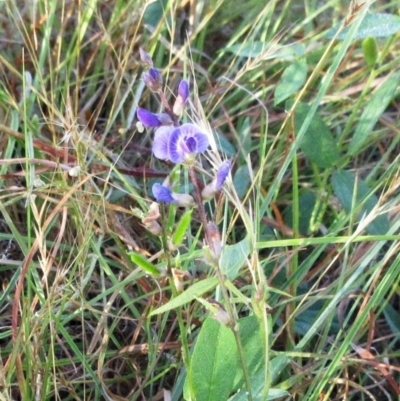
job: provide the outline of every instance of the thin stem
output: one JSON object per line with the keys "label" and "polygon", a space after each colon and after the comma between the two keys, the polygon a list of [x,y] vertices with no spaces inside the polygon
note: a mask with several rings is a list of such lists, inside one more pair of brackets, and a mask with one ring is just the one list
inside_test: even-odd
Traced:
{"label": "thin stem", "polygon": [[171,107],[164,93],[165,92],[159,91],[161,92],[158,92],[161,101],[164,107],[166,112],[171,118],[175,127],[178,127],[179,125],[179,121],[177,117],[173,112]]}
{"label": "thin stem", "polygon": [[206,242],[212,252],[214,251],[213,241],[211,240],[209,230],[207,229],[208,223],[204,206],[202,199],[201,192],[198,183],[194,167],[189,165],[189,171],[190,179],[194,187],[194,198],[199,210],[200,220],[204,228]]}

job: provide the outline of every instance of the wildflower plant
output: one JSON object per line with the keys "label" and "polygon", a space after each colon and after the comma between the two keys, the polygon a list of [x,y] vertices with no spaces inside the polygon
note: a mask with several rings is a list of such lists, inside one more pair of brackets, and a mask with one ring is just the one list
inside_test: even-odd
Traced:
{"label": "wildflower plant", "polygon": [[143,73],[143,79],[148,89],[160,96],[160,100],[166,110],[161,113],[154,113],[149,110],[138,107],[137,112],[137,118],[144,127],[155,130],[152,145],[153,155],[158,159],[178,165],[182,165],[189,169],[189,174],[194,190],[193,195],[185,193],[178,193],[173,191],[173,187],[176,183],[168,177],[163,183],[156,182],[152,188],[152,194],[157,202],[167,204],[175,204],[181,207],[192,207],[196,206],[199,212],[201,222],[205,231],[205,243],[213,251],[215,241],[212,241],[209,231],[209,225],[204,206],[204,202],[212,199],[221,191],[231,169],[231,162],[227,160],[221,163],[212,181],[201,190],[199,184],[196,172],[196,164],[201,166],[201,157],[207,150],[210,143],[209,134],[193,122],[183,124],[181,120],[190,96],[189,84],[184,78],[180,81],[174,103],[171,107],[162,89],[163,84],[160,72],[154,68],[152,60],[148,53],[141,49],[140,54],[143,65],[149,69]]}
{"label": "wildflower plant", "polygon": [[[159,97],[164,109],[160,114],[140,107],[137,110],[137,118],[140,125],[153,130],[152,151],[155,158],[175,165],[170,175],[162,182],[155,182],[152,187],[152,194],[159,208],[152,205],[148,216],[141,215],[144,226],[152,233],[160,236],[167,265],[166,269],[157,269],[137,255],[133,256],[132,260],[148,272],[159,277],[167,275],[174,299],[151,313],[161,313],[181,305],[192,299],[197,299],[208,309],[215,320],[228,331],[227,336],[230,340],[223,346],[237,349],[243,370],[245,387],[250,390],[250,381],[247,373],[244,351],[242,346],[233,308],[226,285],[226,277],[220,266],[224,247],[221,234],[216,222],[209,218],[204,205],[222,191],[232,168],[232,163],[228,160],[220,162],[213,173],[207,172],[207,167],[222,158],[213,156],[209,149],[212,138],[211,134],[193,122],[183,122],[182,118],[190,95],[189,84],[185,79],[180,80],[173,106],[170,105],[164,92],[160,72],[154,68],[150,55],[140,49],[142,63],[148,70],[142,75],[145,85]],[[214,271],[216,276],[201,280],[188,288],[184,297],[179,298],[183,288],[182,278],[189,275],[176,274],[179,263],[179,248],[191,223],[192,214],[197,214],[200,220],[204,237],[202,259]],[[172,230],[162,219],[169,205],[188,208],[180,220]],[[186,330],[181,311],[176,308],[181,333],[183,356],[187,371],[190,373],[191,359],[186,337]],[[179,172],[186,168],[193,188],[192,193],[183,193],[175,190],[179,187]],[[214,289],[218,283],[224,304],[199,298],[201,294]],[[202,181],[207,185],[200,184],[199,173],[208,174]],[[232,355],[232,363],[236,363],[236,350]],[[212,159],[213,163],[209,163],[207,158]],[[178,256],[174,255],[175,250]]]}

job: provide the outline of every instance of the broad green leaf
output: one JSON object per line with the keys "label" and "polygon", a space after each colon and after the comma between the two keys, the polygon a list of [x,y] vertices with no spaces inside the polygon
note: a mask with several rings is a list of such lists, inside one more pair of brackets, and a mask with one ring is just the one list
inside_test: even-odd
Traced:
{"label": "broad green leaf", "polygon": [[165,9],[167,5],[168,0],[156,0],[152,2],[149,2],[145,10],[144,17],[144,23],[153,27],[157,26],[161,20],[164,14]]}
{"label": "broad green leaf", "polygon": [[[310,330],[314,323],[317,319],[324,307],[324,303],[321,301],[317,301],[305,310],[298,314],[295,318],[294,330],[296,334],[300,336],[304,336]],[[328,320],[323,329],[326,330],[329,324],[329,335],[336,335],[341,328],[339,322],[337,314],[335,314],[332,320]]]}
{"label": "broad green leaf", "polygon": [[212,318],[207,318],[203,324],[195,345],[191,361],[191,371],[190,378],[196,401],[216,401],[227,400],[229,395],[232,391],[232,387],[237,361],[237,351],[235,339],[232,330],[220,324]]}
{"label": "broad green leaf", "polygon": [[190,224],[191,220],[192,209],[191,209],[187,211],[186,211],[181,218],[175,230],[172,241],[175,246],[176,244],[176,246],[181,244],[188,228]]}
{"label": "broad green leaf", "polygon": [[[340,160],[340,154],[335,140],[331,132],[321,117],[316,114],[310,124],[300,144],[300,148],[309,160],[317,165],[318,167],[325,168],[333,167]],[[310,109],[308,105],[304,103],[299,103],[295,110],[295,114],[294,123],[296,132],[299,132],[304,121]]]}
{"label": "broad green leaf", "polygon": [[218,283],[218,279],[216,277],[212,277],[200,281],[192,285],[186,290],[175,298],[171,299],[168,303],[152,311],[149,315],[150,316],[166,312],[181,306],[212,290],[216,287]]}
{"label": "broad green leaf", "polygon": [[[290,400],[290,393],[285,390],[276,388],[270,388],[267,396],[266,401],[271,401],[279,399],[282,400],[289,398]],[[229,399],[229,401],[248,401],[247,392],[244,390],[242,390],[239,392],[234,396]],[[261,401],[261,397],[256,397],[255,399],[253,396],[253,400],[257,401]]]}
{"label": "broad green leaf", "polygon": [[278,104],[285,100],[298,91],[303,85],[307,77],[307,63],[303,60],[299,60],[290,65],[285,69],[279,82],[276,88],[274,96],[274,105]]}
{"label": "broad green leaf", "polygon": [[[238,323],[240,338],[246,358],[246,365],[251,378],[257,371],[265,369],[265,360],[263,357],[264,353],[263,340],[261,333],[259,319],[254,315],[239,319]],[[236,390],[244,387],[244,379],[243,370],[239,364],[236,372],[233,389]]]}
{"label": "broad green leaf", "polygon": [[141,268],[148,273],[149,273],[155,276],[159,276],[160,274],[160,270],[154,265],[142,256],[134,252],[129,252],[128,254],[133,262],[135,263]]}
{"label": "broad green leaf", "polygon": [[230,141],[227,140],[223,134],[219,134],[215,137],[218,150],[224,153],[228,156],[232,156],[230,157],[236,156],[237,151]]}
{"label": "broad green leaf", "polygon": [[[299,230],[301,234],[308,235],[311,231],[311,221],[313,217],[317,212],[316,210],[317,196],[312,192],[307,190],[302,192],[299,198]],[[293,206],[289,205],[285,211],[284,220],[285,224],[290,227],[293,227]]]}
{"label": "broad green leaf", "polygon": [[[344,208],[348,213],[357,212],[358,220],[359,220],[366,214],[370,213],[373,208],[377,205],[378,199],[376,195],[371,195],[366,199],[371,191],[365,182],[360,179],[356,179],[356,175],[350,171],[340,170],[333,173],[332,178],[332,185],[335,194]],[[386,235],[390,227],[387,215],[378,215],[366,228],[367,232],[372,235]],[[355,204],[353,205],[354,190],[356,191],[355,198]]]}
{"label": "broad green leaf", "polygon": [[[400,17],[396,15],[380,13],[374,14],[366,14],[365,18],[361,23],[353,39],[364,39],[370,37],[388,37],[395,34],[400,31]],[[327,39],[332,39],[340,28],[341,24],[339,24],[327,32]],[[347,27],[339,34],[338,39],[343,40],[346,36],[351,26]]]}
{"label": "broad green leaf", "polygon": [[[290,358],[282,354],[272,359],[269,366],[270,372],[270,378],[272,385],[276,382],[282,371],[290,363]],[[252,390],[253,400],[258,401],[260,400],[260,395],[264,389],[265,383],[265,378],[264,369],[259,369],[251,375],[251,384]],[[270,388],[268,393],[267,400],[274,400],[280,397],[289,395],[286,391],[276,388]],[[230,398],[229,397],[229,401],[248,401],[247,391],[243,388]]]}
{"label": "broad green leaf", "polygon": [[375,125],[397,92],[397,87],[400,83],[400,72],[397,72],[388,78],[373,95],[371,99],[365,108],[360,118],[349,146],[349,154],[354,156],[362,146],[366,139],[373,129]]}
{"label": "broad green leaf", "polygon": [[246,263],[250,250],[250,245],[247,237],[241,241],[234,245],[229,245],[224,247],[224,250],[220,260],[220,268],[222,272],[226,275],[229,280],[232,280],[237,277],[240,268]]}
{"label": "broad green leaf", "polygon": [[[264,354],[265,352],[263,344],[264,340],[261,332],[259,320],[254,316],[250,316],[239,320],[238,324],[240,337],[246,357],[247,366],[251,381],[251,387],[253,399],[257,400],[264,389],[265,385],[265,363]],[[280,356],[271,360],[269,366],[269,374],[271,383],[275,383],[281,372],[288,363],[288,358]],[[270,400],[287,395],[286,391],[278,389],[270,388],[267,399]],[[243,374],[238,364],[238,370],[235,378],[234,389],[244,388]],[[231,399],[237,401],[247,400],[246,391],[240,391]]]}
{"label": "broad green leaf", "polygon": [[225,48],[224,50],[235,54],[240,57],[252,58],[259,57],[262,55],[265,55],[264,59],[273,59],[277,58],[287,60],[293,60],[298,57],[304,55],[305,51],[305,46],[301,44],[296,43],[291,45],[285,46],[272,46],[260,41],[248,41],[243,44],[238,44]]}
{"label": "broad green leaf", "polygon": [[246,194],[250,186],[251,182],[251,180],[247,164],[246,164],[239,167],[236,172],[233,179],[233,183],[236,191],[239,198],[243,198]]}

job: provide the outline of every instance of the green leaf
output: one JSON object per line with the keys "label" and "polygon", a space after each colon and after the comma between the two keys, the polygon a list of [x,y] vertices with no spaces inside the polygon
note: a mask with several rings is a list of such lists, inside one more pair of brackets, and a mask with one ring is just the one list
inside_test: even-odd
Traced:
{"label": "green leaf", "polygon": [[[309,160],[317,165],[318,167],[325,168],[333,167],[340,160],[340,154],[336,142],[331,132],[323,120],[316,114],[310,124],[300,144],[300,148]],[[304,103],[299,103],[295,110],[295,114],[294,123],[296,132],[299,132],[304,121],[310,109],[308,105]]]}
{"label": "green leaf", "polygon": [[182,216],[177,226],[174,234],[172,239],[172,243],[177,246],[181,244],[183,240],[187,230],[191,222],[192,209],[187,211],[186,211]]}
{"label": "green leaf", "polygon": [[251,180],[247,164],[246,164],[239,167],[236,172],[233,179],[233,183],[236,191],[239,198],[243,198],[246,194],[250,186],[251,182]]}
{"label": "green leaf", "polygon": [[144,23],[153,27],[156,27],[160,22],[164,14],[165,9],[167,5],[168,0],[155,0],[147,5],[144,15]]}
{"label": "green leaf", "polygon": [[166,312],[181,306],[212,290],[216,287],[218,283],[218,279],[216,277],[212,277],[200,281],[196,283],[191,286],[186,290],[175,298],[172,299],[167,303],[159,308],[152,311],[149,315],[150,316]]}
{"label": "green leaf", "polygon": [[[238,324],[240,337],[246,357],[247,368],[251,379],[251,387],[253,399],[257,400],[259,396],[264,389],[265,385],[265,361],[264,356],[265,352],[264,345],[264,341],[260,327],[260,321],[253,315],[239,320]],[[272,383],[276,382],[282,370],[288,364],[288,358],[277,357],[270,361],[269,370],[270,379]],[[240,388],[244,389],[244,382],[243,373],[239,365],[234,383],[234,391]],[[288,395],[286,391],[278,389],[269,389],[267,400],[272,400],[283,396]],[[243,390],[237,393],[231,400],[240,401],[247,401],[247,392]]]}
{"label": "green leaf", "polygon": [[240,57],[253,58],[259,57],[264,55],[263,59],[275,59],[275,58],[287,60],[293,60],[296,58],[305,54],[305,46],[301,44],[292,44],[288,46],[272,46],[260,41],[248,41],[243,44],[237,44],[226,48],[222,51],[225,51],[233,53]]}
{"label": "green leaf", "polygon": [[[282,371],[287,366],[291,359],[285,355],[279,355],[270,361],[269,368],[269,372],[270,378],[272,383],[276,382]],[[255,372],[251,374],[251,384],[252,390],[253,400],[260,400],[259,396],[263,390],[265,386],[265,376],[264,369],[259,369]],[[276,388],[270,388],[268,392],[267,400],[274,400],[283,396],[288,396],[289,394],[284,390]],[[230,401],[248,401],[247,391],[243,388],[228,400]]]}
{"label": "green leaf", "polygon": [[303,85],[307,77],[307,63],[303,60],[299,60],[290,65],[285,69],[279,82],[276,88],[274,96],[274,105],[278,104],[285,100],[298,91]]}
{"label": "green leaf", "polygon": [[148,273],[149,273],[155,276],[159,276],[161,272],[158,268],[142,256],[134,252],[129,252],[128,254],[133,262]]}
{"label": "green leaf", "polygon": [[[378,199],[376,195],[371,195],[366,199],[371,191],[365,182],[360,179],[356,179],[356,175],[350,171],[340,170],[332,174],[332,185],[335,194],[346,211],[350,213],[357,211],[358,217],[358,221],[366,214],[370,213],[374,207],[378,204]],[[366,228],[367,232],[372,235],[386,235],[390,228],[389,221],[387,215],[378,215]],[[356,191],[355,198],[355,204],[353,204],[354,191]]]}
{"label": "green leaf", "polygon": [[237,351],[235,339],[232,330],[220,324],[212,318],[208,318],[204,322],[196,342],[193,353],[191,363],[191,371],[190,378],[196,401],[216,401],[227,400],[230,393],[231,393],[234,376],[232,373],[236,370],[237,358]]}
{"label": "green leaf", "polygon": [[[246,358],[246,363],[250,378],[261,369],[264,373],[265,365],[265,360],[263,357],[264,353],[263,340],[261,333],[259,321],[255,315],[254,315],[239,319],[238,323],[240,338]],[[239,364],[236,372],[233,389],[235,390],[244,387],[244,379],[243,370]]]}
{"label": "green leaf", "polygon": [[[270,388],[267,396],[266,401],[272,401],[272,400],[289,398],[290,400],[290,393],[285,390],[276,388]],[[239,392],[234,396],[229,399],[229,401],[248,401],[248,399],[247,394],[245,390],[242,390]],[[261,399],[259,398],[255,398],[255,400],[259,401]],[[281,398],[284,397],[286,398]]]}
{"label": "green leaf", "polygon": [[232,280],[237,277],[240,268],[246,263],[250,250],[250,246],[248,238],[246,238],[234,245],[226,246],[225,245],[224,250],[220,260],[220,268],[222,272],[226,275],[229,280]]}
{"label": "green leaf", "polygon": [[[317,199],[316,195],[312,191],[305,190],[300,194],[299,201],[299,229],[300,233],[306,235],[310,234],[311,230],[311,223],[313,218],[320,210],[316,210]],[[284,220],[285,224],[290,227],[293,227],[293,206],[289,205],[285,211]]]}
{"label": "green leaf", "polygon": [[[400,31],[400,17],[392,14],[377,13],[375,14],[367,14],[361,23],[353,39],[364,39],[370,37],[376,37],[374,38],[383,37],[388,37],[395,34]],[[327,32],[327,39],[332,39],[340,28],[341,24],[339,24]],[[346,36],[351,26],[347,27],[339,34],[338,39],[343,40]]]}
{"label": "green leaf", "polygon": [[233,146],[231,142],[227,140],[223,134],[219,134],[215,136],[215,138],[218,150],[224,153],[228,156],[232,156],[230,157],[236,156],[237,151],[235,147],[236,146]]}
{"label": "green leaf", "polygon": [[386,109],[396,93],[397,87],[400,83],[400,72],[397,72],[389,77],[379,88],[373,95],[363,112],[349,146],[349,154],[353,156],[356,155],[368,136],[371,132],[381,116]]}

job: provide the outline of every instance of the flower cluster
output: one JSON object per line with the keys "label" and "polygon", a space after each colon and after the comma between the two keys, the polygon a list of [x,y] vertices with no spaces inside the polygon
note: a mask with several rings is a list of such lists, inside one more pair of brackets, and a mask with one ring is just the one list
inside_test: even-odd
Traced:
{"label": "flower cluster", "polygon": [[[137,118],[144,127],[155,128],[152,150],[155,157],[161,160],[169,161],[175,164],[184,164],[193,167],[197,157],[209,148],[209,136],[198,125],[191,123],[179,123],[190,95],[189,84],[186,80],[181,80],[173,107],[170,107],[162,92],[163,82],[161,73],[153,67],[153,63],[149,54],[140,48],[141,63],[149,69],[143,75],[143,79],[147,87],[153,92],[159,95],[166,111],[162,113],[154,113],[141,107],[137,108]],[[175,203],[179,206],[185,206],[190,207],[195,205],[192,195],[174,193],[168,179],[163,184],[157,183],[153,185],[152,191],[157,202]],[[220,165],[212,182],[205,186],[201,193],[202,200],[210,200],[220,191],[231,169],[231,163],[227,160]]]}

